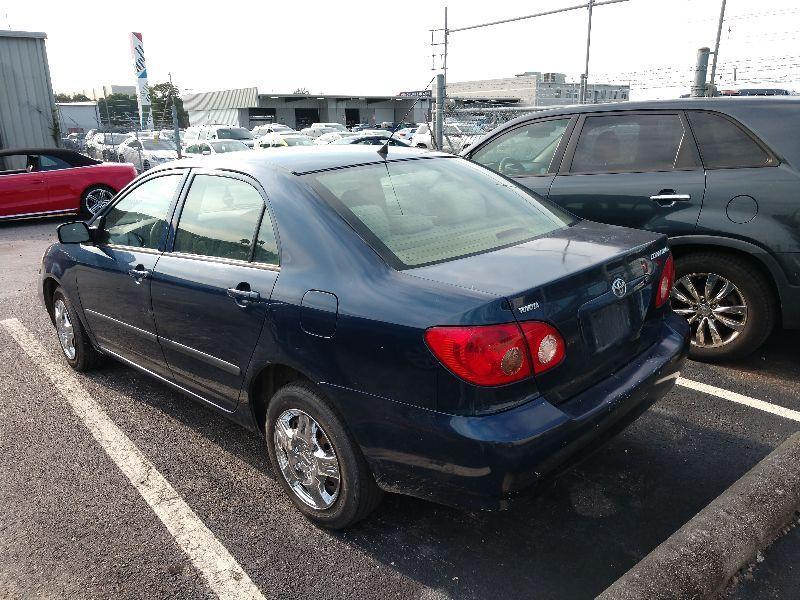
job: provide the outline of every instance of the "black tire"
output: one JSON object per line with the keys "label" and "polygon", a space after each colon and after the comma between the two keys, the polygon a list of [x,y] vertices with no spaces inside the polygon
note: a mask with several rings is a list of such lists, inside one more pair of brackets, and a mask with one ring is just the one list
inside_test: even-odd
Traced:
{"label": "black tire", "polygon": [[59,342],[62,352],[67,363],[76,371],[83,372],[96,368],[102,361],[102,356],[92,345],[81,322],[72,305],[62,288],[58,287],[54,292],[51,304],[53,320],[56,321],[56,308],[58,301],[62,302],[66,309],[73,329],[73,341],[75,353],[74,357],[70,357]]}
{"label": "black tire", "polygon": [[105,193],[110,194],[112,200],[115,194],[114,190],[107,186],[102,185],[94,185],[85,190],[81,197],[80,212],[81,217],[88,220],[93,217],[95,213],[90,210],[89,204],[89,200],[92,194],[99,193]]}
{"label": "black tire", "polygon": [[[342,420],[322,398],[313,385],[307,382],[296,382],[284,386],[275,393],[267,410],[265,427],[267,448],[276,477],[289,497],[302,514],[317,525],[335,530],[348,528],[369,515],[381,501],[382,494],[359,448],[347,431]],[[314,419],[322,429],[333,447],[339,467],[340,483],[336,499],[329,508],[318,510],[304,503],[292,489],[281,470],[274,441],[276,421],[284,412],[292,409],[302,411]]]}
{"label": "black tire", "polygon": [[745,258],[717,252],[698,252],[682,256],[676,260],[676,282],[687,274],[700,273],[714,273],[723,277],[735,285],[747,305],[747,317],[743,329],[736,338],[719,347],[700,347],[693,343],[690,349],[690,357],[698,361],[713,362],[739,359],[752,353],[763,344],[773,330],[776,320],[776,303],[772,287],[766,277]]}

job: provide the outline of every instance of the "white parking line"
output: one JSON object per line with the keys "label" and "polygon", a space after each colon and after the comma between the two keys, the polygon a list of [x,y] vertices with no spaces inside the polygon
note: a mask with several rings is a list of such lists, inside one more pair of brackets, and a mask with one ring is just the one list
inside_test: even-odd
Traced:
{"label": "white parking line", "polygon": [[779,416],[800,422],[800,412],[786,408],[721,388],[698,382],[681,377],[677,381],[678,385],[711,395]]}
{"label": "white parking line", "polygon": [[265,600],[263,595],[234,558],[168,482],[125,434],[106,414],[99,404],[92,398],[71,369],[60,361],[54,361],[52,357],[18,319],[6,319],[0,323],[65,398],[73,410],[111,459],[120,469],[172,535],[179,546],[205,578],[212,591],[223,600]]}

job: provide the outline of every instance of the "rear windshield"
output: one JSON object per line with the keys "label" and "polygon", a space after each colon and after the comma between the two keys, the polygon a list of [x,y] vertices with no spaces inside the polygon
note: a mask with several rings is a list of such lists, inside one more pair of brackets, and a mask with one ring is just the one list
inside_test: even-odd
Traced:
{"label": "rear windshield", "polygon": [[446,261],[517,244],[570,225],[575,218],[542,201],[535,195],[489,170],[459,158],[430,158],[372,164],[310,174],[306,176],[311,184],[390,265],[400,269]]}
{"label": "rear windshield", "polygon": [[232,139],[236,140],[253,139],[252,133],[246,129],[233,127],[234,128],[221,129],[217,130],[217,135],[218,139]]}

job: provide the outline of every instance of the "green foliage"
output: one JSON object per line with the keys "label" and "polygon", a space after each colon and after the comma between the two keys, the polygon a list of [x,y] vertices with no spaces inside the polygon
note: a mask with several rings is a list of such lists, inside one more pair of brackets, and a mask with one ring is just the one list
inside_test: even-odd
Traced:
{"label": "green foliage", "polygon": [[91,99],[82,93],[78,93],[72,96],[68,94],[64,93],[56,93],[55,98],[56,102],[62,103],[77,102],[82,102],[91,101]]}
{"label": "green foliage", "polygon": [[156,129],[164,128],[168,129],[172,129],[173,125],[172,116],[172,104],[174,101],[178,114],[179,127],[184,128],[189,126],[189,119],[188,114],[183,107],[183,103],[179,95],[178,88],[169,82],[164,82],[149,87],[154,122]]}

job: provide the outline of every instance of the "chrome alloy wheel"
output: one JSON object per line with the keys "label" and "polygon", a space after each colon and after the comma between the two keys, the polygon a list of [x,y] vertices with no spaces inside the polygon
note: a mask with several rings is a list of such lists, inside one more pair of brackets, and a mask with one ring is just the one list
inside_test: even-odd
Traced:
{"label": "chrome alloy wheel", "polygon": [[67,309],[63,300],[60,298],[55,302],[54,309],[54,315],[56,328],[60,344],[65,355],[70,360],[75,360],[76,352],[74,341],[74,329],[69,316]]}
{"label": "chrome alloy wheel", "polygon": [[113,199],[113,193],[107,189],[101,188],[94,188],[86,195],[85,202],[87,211],[93,215],[97,214],[97,213]]}
{"label": "chrome alloy wheel", "polygon": [[297,409],[290,409],[283,412],[276,420],[273,443],[282,475],[296,496],[305,504],[314,509],[321,510],[331,507],[336,500],[340,487],[340,473],[338,460],[332,445],[327,435],[314,418]]}
{"label": "chrome alloy wheel", "polygon": [[744,329],[748,319],[748,308],[741,292],[733,283],[718,274],[710,273],[690,273],[675,281],[671,295],[674,311],[687,319],[692,328],[692,345],[707,348],[720,347],[730,343],[739,336]]}

